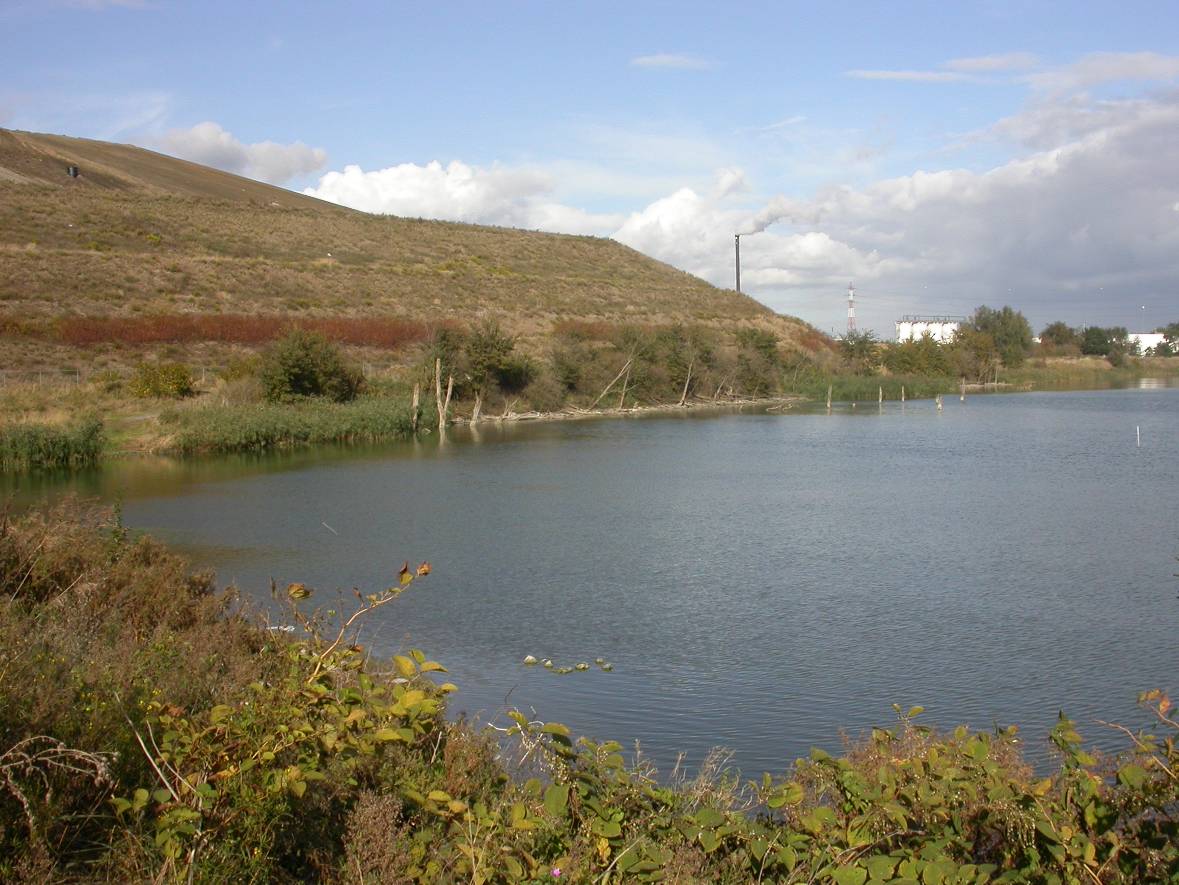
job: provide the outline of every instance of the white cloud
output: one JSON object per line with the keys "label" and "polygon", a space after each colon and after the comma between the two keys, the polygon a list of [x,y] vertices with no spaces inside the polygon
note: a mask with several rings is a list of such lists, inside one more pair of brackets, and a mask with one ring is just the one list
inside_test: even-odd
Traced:
{"label": "white cloud", "polygon": [[435,161],[422,165],[407,163],[368,172],[355,165],[346,166],[342,172],[331,171],[323,176],[317,186],[303,191],[309,195],[366,211],[399,215],[573,233],[608,234],[622,219],[618,214],[595,214],[551,200],[552,180],[543,170],[527,167],[477,167],[454,161],[445,166]]}
{"label": "white cloud", "polygon": [[162,136],[149,141],[148,145],[175,156],[220,169],[274,184],[282,184],[296,178],[316,172],[326,164],[328,154],[322,149],[309,147],[301,142],[283,145],[270,141],[245,144],[215,122],[203,122],[188,129],[173,129]]}
{"label": "white cloud", "polygon": [[958,82],[967,81],[971,79],[967,74],[955,71],[886,70],[867,70],[858,69],[845,72],[847,76],[858,79],[876,80],[924,82]]}
{"label": "white cloud", "polygon": [[[979,304],[1013,304],[1038,327],[1058,318],[1071,323],[1129,324],[1139,303],[1173,303],[1179,268],[1179,164],[1174,161],[1179,135],[1179,89],[1147,97],[1099,100],[1083,93],[1056,95],[1035,90],[1028,106],[974,136],[1015,142],[1022,154],[983,171],[934,167],[857,186],[825,186],[812,195],[755,196],[762,185],[714,144],[689,138],[663,144],[658,133],[627,133],[619,143],[649,149],[640,156],[666,157],[657,182],[666,189],[651,196],[641,185],[641,175],[608,149],[610,131],[601,132],[602,159],[593,164],[477,168],[460,163],[398,166],[366,173],[355,167],[326,175],[310,193],[364,209],[607,236],[722,286],[733,285],[733,233],[742,232],[743,287],[764,302],[827,328],[841,323],[843,295],[848,279],[857,281],[863,324],[885,333],[900,313],[968,313]],[[622,175],[614,187],[619,199],[641,207],[622,216],[583,209],[593,193],[570,181],[594,170],[604,184]],[[718,157],[712,180],[700,175],[701,164]],[[1104,68],[1109,71],[1144,70],[1127,64]],[[1166,72],[1153,62],[1145,69]]]}
{"label": "white cloud", "polygon": [[1011,53],[953,59],[942,66],[954,71],[977,73],[984,73],[1035,69],[1040,63],[1039,58],[1034,54],[1026,52],[1013,52]]}
{"label": "white cloud", "polygon": [[1016,114],[999,120],[979,135],[1009,139],[1035,149],[1044,149],[1057,146],[1093,133],[1132,124],[1160,111],[1161,107],[1156,101],[1143,99],[1096,100],[1084,94],[1033,103]]}
{"label": "white cloud", "polygon": [[744,171],[737,167],[726,167],[716,171],[715,180],[712,192],[712,199],[721,200],[734,195],[749,191],[749,186]]}
{"label": "white cloud", "polygon": [[630,64],[636,67],[660,69],[701,70],[711,69],[714,65],[711,61],[697,56],[682,54],[661,53],[649,55],[639,56],[631,59]]}
{"label": "white cloud", "polygon": [[1027,82],[1042,91],[1057,94],[1075,91],[1106,83],[1125,81],[1152,82],[1170,82],[1179,78],[1179,56],[1147,52],[1121,53],[1101,52],[1087,55],[1073,63],[1051,70],[1028,75]]}

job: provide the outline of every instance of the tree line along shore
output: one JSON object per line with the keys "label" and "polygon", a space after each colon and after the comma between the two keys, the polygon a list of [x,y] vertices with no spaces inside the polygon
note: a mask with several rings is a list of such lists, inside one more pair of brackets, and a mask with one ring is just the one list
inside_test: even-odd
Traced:
{"label": "tree line along shore", "polygon": [[[71,330],[76,347],[101,356],[105,367],[88,374],[6,376],[0,389],[0,470],[81,466],[110,455],[147,452],[189,454],[261,451],[292,446],[404,439],[456,423],[757,401],[783,397],[843,401],[932,397],[967,384],[1014,387],[1107,386],[1139,376],[1179,374],[1179,357],[1137,355],[1121,330],[1074,330],[1054,322],[1034,344],[1030,328],[1018,311],[982,307],[949,343],[926,338],[885,344],[870,333],[850,333],[835,341],[818,334],[783,341],[770,329],[741,325],[727,331],[702,326],[566,322],[538,342],[509,334],[492,318],[468,326],[354,322],[278,323],[256,318],[209,324],[188,318],[174,327],[163,318],[98,322]],[[236,328],[254,342],[250,347],[224,339],[214,348],[202,336],[227,336]]]}

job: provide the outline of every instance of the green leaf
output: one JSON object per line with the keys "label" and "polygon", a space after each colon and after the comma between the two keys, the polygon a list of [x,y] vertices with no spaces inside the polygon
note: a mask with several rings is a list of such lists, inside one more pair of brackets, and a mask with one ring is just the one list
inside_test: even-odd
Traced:
{"label": "green leaf", "polygon": [[296,780],[289,783],[289,788],[294,795],[301,798],[307,790],[307,783],[302,780]]}
{"label": "green leaf", "polygon": [[1117,775],[1118,781],[1126,786],[1136,790],[1140,789],[1146,780],[1147,776],[1147,772],[1142,767],[1135,764],[1129,764],[1118,770]]}
{"label": "green leaf", "polygon": [[524,878],[524,868],[514,857],[506,856],[503,859],[504,865],[510,875],[517,879]]}
{"label": "green leaf", "polygon": [[837,885],[862,885],[866,882],[868,875],[867,870],[857,867],[843,867],[834,871],[832,878]]}
{"label": "green leaf", "polygon": [[165,803],[172,800],[172,795],[170,791],[164,788],[158,788],[152,792],[152,798],[158,803]]}
{"label": "green leaf", "polygon": [[544,797],[544,805],[547,812],[554,817],[563,817],[566,813],[569,795],[569,786],[562,784],[553,784],[546,789]]}
{"label": "green leaf", "polygon": [[896,865],[897,859],[883,855],[878,855],[867,859],[865,866],[871,878],[886,881],[890,880]]}
{"label": "green leaf", "polygon": [[706,853],[711,853],[719,847],[722,841],[715,833],[710,830],[702,830],[698,837],[701,846]]}
{"label": "green leaf", "polygon": [[451,800],[451,796],[447,792],[440,790],[432,790],[427,795],[428,800],[436,802],[448,802]]}
{"label": "green leaf", "polygon": [[615,821],[607,821],[599,818],[592,823],[591,829],[595,834],[608,839],[612,838],[616,838],[621,835],[621,825]]}
{"label": "green leaf", "polygon": [[797,854],[793,848],[789,846],[785,846],[778,850],[777,855],[777,860],[784,865],[787,869],[792,871],[797,864]]}
{"label": "green leaf", "polygon": [[216,705],[209,711],[209,720],[211,724],[217,724],[232,714],[233,708],[226,705]]}
{"label": "green leaf", "polygon": [[966,747],[968,754],[977,761],[981,761],[987,758],[989,750],[986,742],[977,735],[968,741]]}
{"label": "green leaf", "polygon": [[776,809],[786,805],[797,805],[805,796],[803,787],[796,782],[792,781],[780,786],[770,797],[767,801],[767,805],[771,808]]}
{"label": "green leaf", "polygon": [[566,726],[560,723],[555,722],[545,723],[542,729],[543,733],[562,736],[568,738],[571,733],[570,729]]}
{"label": "green leaf", "polygon": [[414,662],[409,658],[399,655],[394,655],[393,659],[395,667],[399,675],[408,679],[416,675],[417,668]]}
{"label": "green leaf", "polygon": [[913,718],[919,715],[926,709],[922,706],[914,706],[909,709],[907,714],[907,718]]}
{"label": "green leaf", "polygon": [[709,829],[713,829],[723,824],[726,821],[724,815],[712,808],[705,807],[699,810],[695,816],[695,820],[702,828]]}

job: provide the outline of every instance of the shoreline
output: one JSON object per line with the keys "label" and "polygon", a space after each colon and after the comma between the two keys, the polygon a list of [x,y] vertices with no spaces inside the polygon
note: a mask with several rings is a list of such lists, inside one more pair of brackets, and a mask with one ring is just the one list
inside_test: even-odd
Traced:
{"label": "shoreline", "polygon": [[468,418],[457,416],[449,420],[448,427],[479,427],[484,425],[533,421],[537,422],[632,417],[659,414],[674,414],[692,411],[712,411],[721,412],[753,406],[765,406],[769,409],[789,410],[799,403],[812,402],[808,397],[796,394],[767,397],[736,398],[723,401],[703,400],[664,404],[636,405],[631,407],[599,409],[587,409],[571,408],[554,411],[509,412],[496,416],[482,416],[478,422],[473,422]]}

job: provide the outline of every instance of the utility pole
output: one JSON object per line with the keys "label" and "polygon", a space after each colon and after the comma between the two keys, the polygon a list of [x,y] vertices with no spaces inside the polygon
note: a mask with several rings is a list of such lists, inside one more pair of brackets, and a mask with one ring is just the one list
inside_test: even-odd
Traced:
{"label": "utility pole", "polygon": [[740,254],[740,233],[735,233],[735,287],[737,292],[741,292]]}

